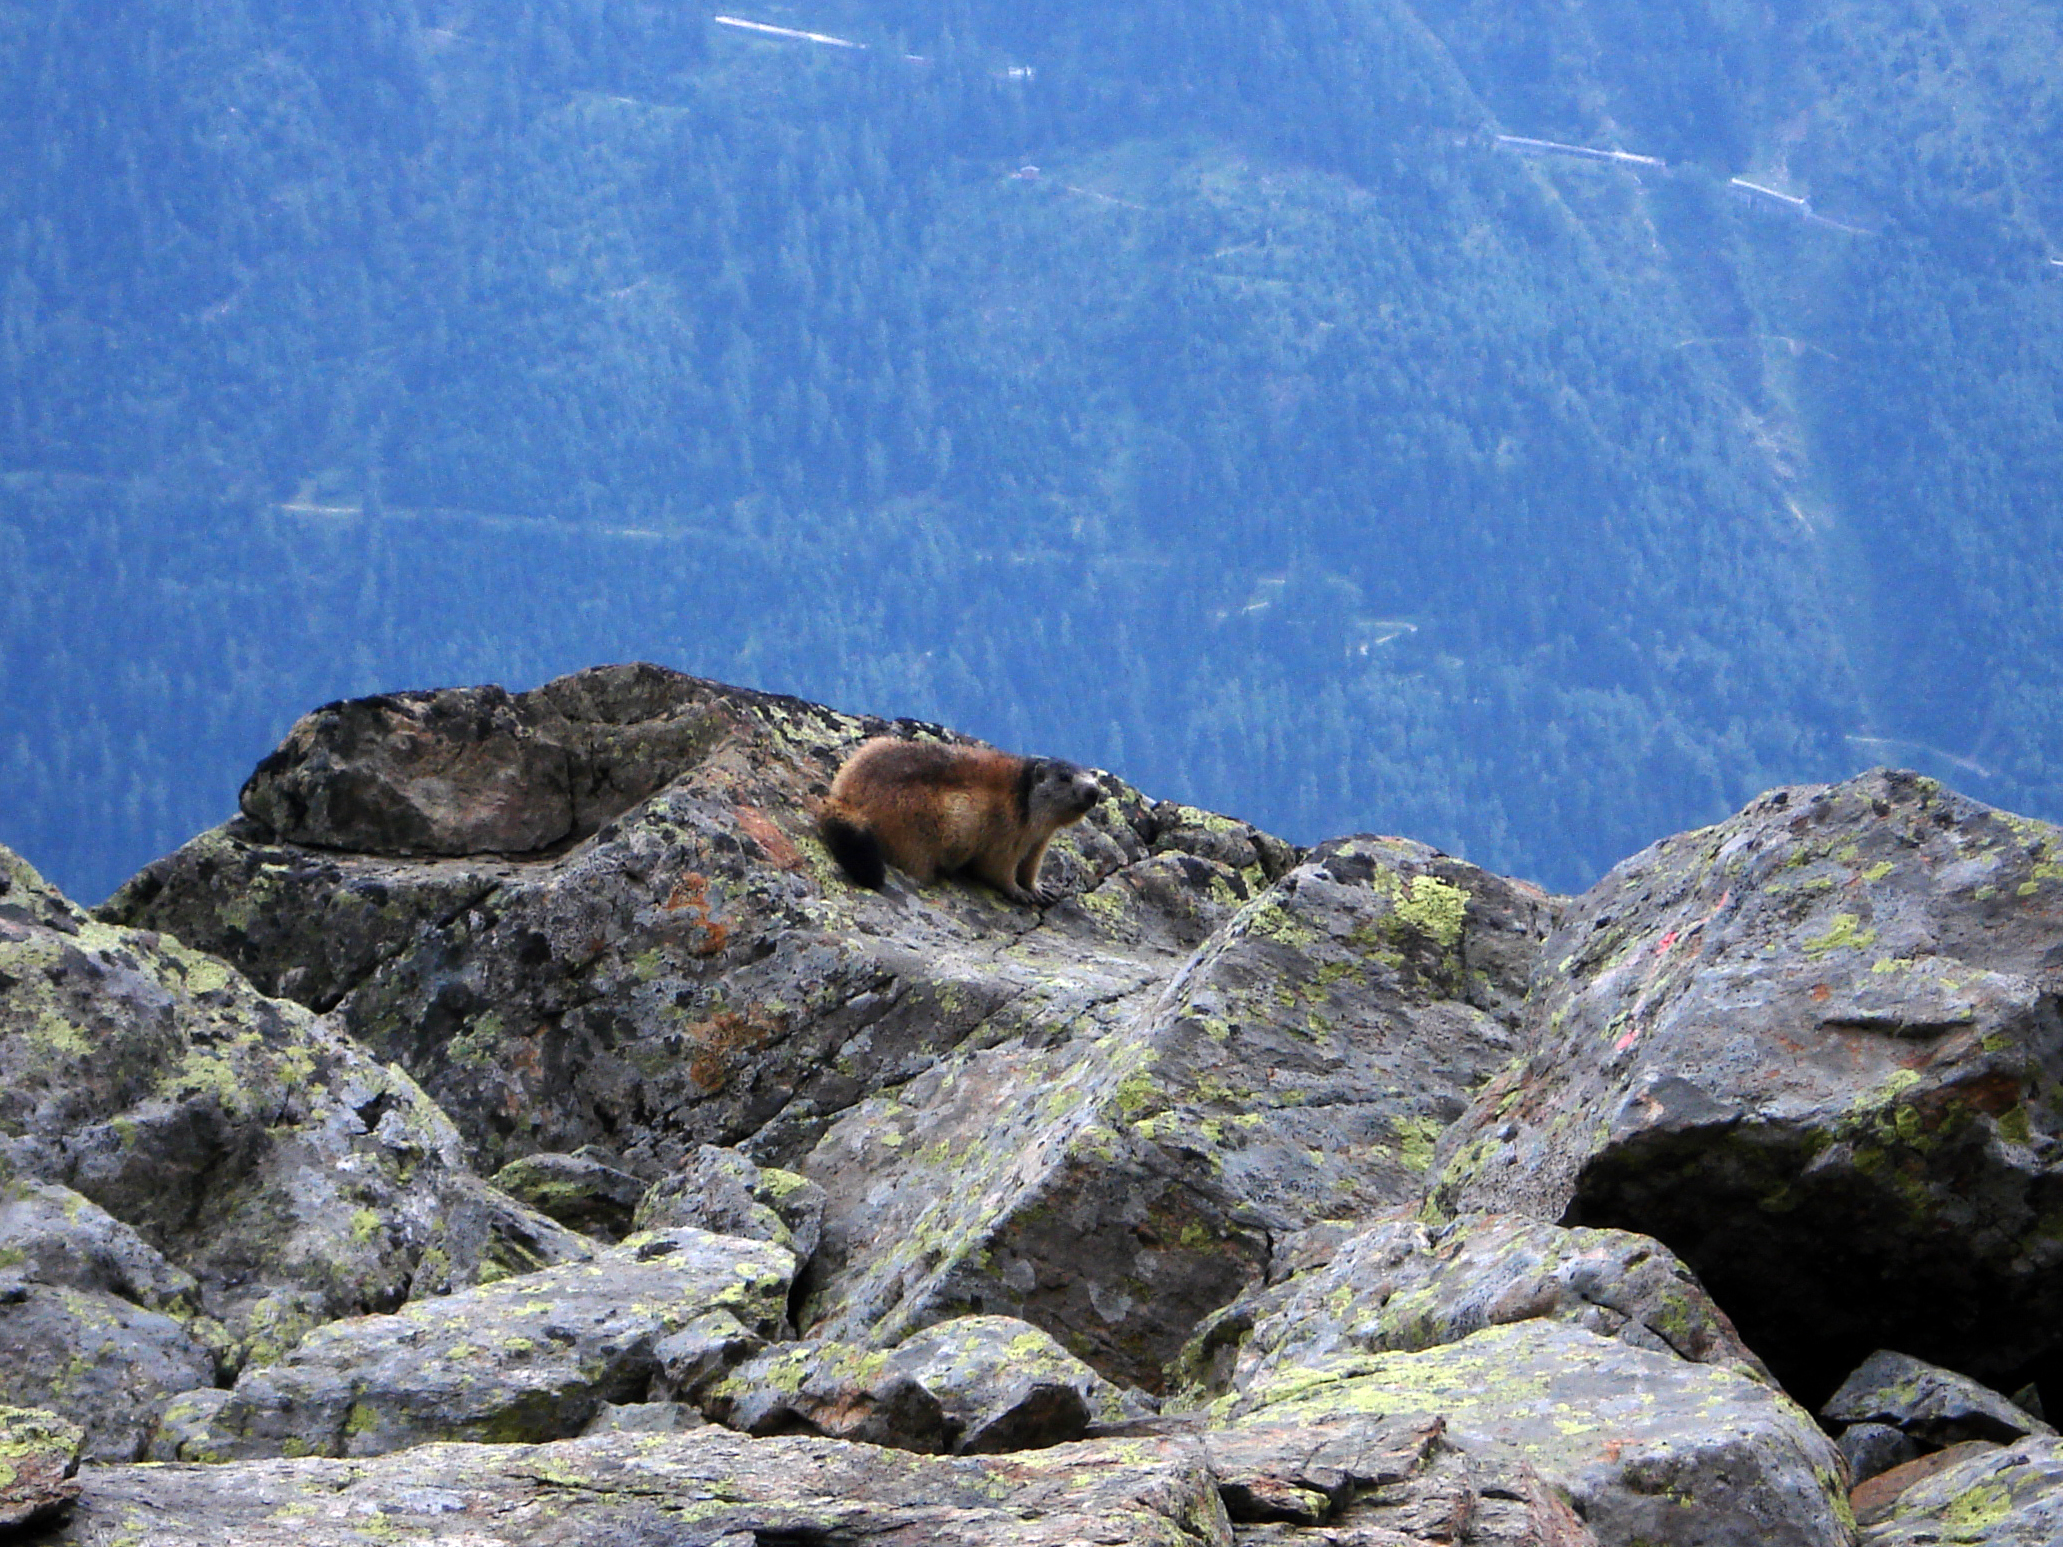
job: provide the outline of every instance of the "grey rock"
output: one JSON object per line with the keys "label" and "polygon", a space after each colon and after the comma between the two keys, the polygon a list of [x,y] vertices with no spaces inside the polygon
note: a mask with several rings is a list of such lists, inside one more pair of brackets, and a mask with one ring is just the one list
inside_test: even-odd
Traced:
{"label": "grey rock", "polygon": [[245,818],[274,838],[299,845],[396,856],[531,852],[589,834],[691,766],[722,732],[711,683],[641,664],[594,669],[515,696],[496,686],[384,695],[327,705],[303,717],[251,776],[240,797]]}
{"label": "grey rock", "polygon": [[722,1425],[756,1436],[810,1434],[932,1454],[948,1451],[953,1435],[940,1400],[907,1371],[891,1367],[885,1354],[836,1343],[785,1344],[747,1361],[706,1392],[699,1404],[705,1414]]}
{"label": "grey rock", "polygon": [[1836,1437],[1836,1442],[1848,1462],[1853,1483],[1860,1484],[1878,1475],[1916,1459],[1925,1452],[1925,1446],[1899,1429],[1880,1423],[1861,1422],[1848,1424]]}
{"label": "grey rock", "polygon": [[769,1337],[749,1326],[730,1310],[718,1309],[698,1315],[661,1339],[653,1349],[659,1368],[653,1387],[653,1393],[692,1402],[701,1400],[711,1385],[727,1376],[732,1369],[766,1350]]}
{"label": "grey rock", "polygon": [[692,1320],[722,1310],[761,1336],[781,1326],[794,1258],[780,1248],[683,1229],[637,1236],[592,1258],[407,1306],[395,1314],[332,1322],[308,1334],[280,1363],[246,1370],[212,1415],[179,1414],[191,1433],[176,1446],[180,1459],[217,1461],[287,1454],[370,1456],[434,1440],[533,1441],[577,1436],[604,1404],[642,1401],[661,1367],[656,1345]]}
{"label": "grey rock", "polygon": [[1265,1432],[1277,1448],[1293,1448],[1299,1430],[1309,1445],[1348,1445],[1371,1425],[1438,1423],[1460,1449],[1507,1466],[1524,1461],[1565,1493],[1604,1547],[1682,1541],[1693,1522],[1700,1547],[1851,1547],[1841,1454],[1803,1411],[1769,1386],[1725,1365],[1694,1363],[1546,1318],[1490,1327],[1454,1342],[1411,1353],[1332,1353],[1303,1364],[1277,1366],[1242,1391],[1220,1399],[1206,1413],[1214,1455],[1244,1432]]}
{"label": "grey rock", "polygon": [[[403,1071],[377,1063],[331,1019],[259,994],[234,970],[164,934],[103,924],[73,907],[9,854],[11,913],[0,921],[0,1164],[15,1179],[6,1216],[37,1235],[34,1272],[170,1313],[203,1338],[231,1371],[248,1358],[270,1359],[320,1320],[393,1306],[407,1297],[587,1254],[592,1244],[487,1187],[465,1164],[457,1131]],[[56,1229],[50,1195],[21,1190],[30,1183],[67,1189],[93,1205]]]}
{"label": "grey rock", "polygon": [[680,1168],[652,1186],[637,1208],[636,1229],[651,1229],[686,1224],[724,1234],[771,1241],[790,1249],[805,1264],[813,1257],[820,1239],[825,1198],[824,1190],[798,1174],[775,1167],[761,1167],[740,1151],[704,1144]]}
{"label": "grey rock", "polygon": [[1317,1429],[1261,1423],[1210,1431],[1203,1439],[1240,1544],[1251,1547],[1405,1547],[1422,1542],[1455,1543],[1467,1547],[1595,1547],[1597,1539],[1555,1487],[1527,1462],[1481,1447],[1471,1450],[1456,1442],[1440,1417],[1361,1415],[1351,1422]]}
{"label": "grey rock", "polygon": [[695,1407],[687,1403],[667,1401],[646,1401],[623,1404],[604,1402],[582,1432],[583,1436],[623,1433],[648,1434],[670,1434],[684,1432],[708,1426],[708,1422]]}
{"label": "grey rock", "polygon": [[2050,1437],[2029,1437],[2007,1447],[1984,1449],[1903,1489],[1887,1512],[1864,1527],[1862,1547],[1931,1547],[1951,1543],[1958,1547],[2051,1547],[2063,1538],[2063,1441]]}
{"label": "grey rock", "polygon": [[1434,1194],[1444,1208],[1520,1211],[1545,1219],[1639,1230],[1677,1249],[1779,1376],[1805,1390],[1828,1390],[1867,1349],[1888,1343],[1987,1378],[2039,1359],[2063,1331],[2063,1026],[2053,1004],[2063,933],[2053,916],[2063,881],[2063,831],[1968,801],[1917,775],[1879,771],[1836,785],[1772,791],[1723,824],[1663,840],[1616,868],[1570,909],[1542,953],[1524,1018],[1532,1052],[1486,1087],[1443,1141]]}
{"label": "grey rock", "polygon": [[1930,1448],[1942,1448],[1974,1438],[2006,1444],[2028,1435],[2054,1436],[2057,1431],[1997,1393],[1961,1374],[1893,1351],[1879,1350],[1860,1365],[1820,1409],[1821,1417],[1842,1424],[1879,1424],[1893,1427]]}
{"label": "grey rock", "polygon": [[249,778],[239,798],[245,817],[283,839],[313,846],[405,855],[535,850],[572,834],[573,804],[565,746],[539,732],[506,689],[488,686],[431,693],[394,694],[330,704],[303,717]]}
{"label": "grey rock", "polygon": [[1249,1291],[1207,1320],[1186,1350],[1178,1373],[1193,1400],[1247,1387],[1277,1368],[1311,1363],[1335,1352],[1411,1352],[1454,1342],[1486,1327],[1548,1317],[1692,1362],[1723,1364],[1767,1384],[1769,1375],[1679,1258],[1655,1241],[1624,1232],[1551,1226],[1517,1215],[1469,1215],[1440,1226],[1401,1216],[1378,1220],[1346,1233],[1321,1226],[1304,1252],[1290,1246],[1288,1276]]}
{"label": "grey rock", "polygon": [[[613,693],[614,668],[537,689],[570,724],[672,726],[622,791],[665,779],[590,832],[526,854],[431,859],[318,848],[232,823],[169,857],[110,904],[108,917],[171,928],[278,984],[320,985],[351,1035],[408,1070],[452,1115],[482,1166],[604,1142],[640,1177],[681,1172],[706,1144],[733,1146],[824,1189],[823,1237],[802,1288],[816,1336],[879,1348],[953,1315],[1002,1312],[1040,1324],[1108,1374],[1150,1388],[1195,1321],[1262,1274],[1271,1233],[1416,1197],[1437,1131],[1509,1055],[1527,961],[1555,915],[1554,899],[1399,839],[1343,841],[1298,866],[1294,850],[1243,823],[1162,802],[1105,777],[1109,799],[1056,842],[1046,864],[1069,896],[1045,910],[1021,909],[979,886],[852,888],[814,837],[815,806],[844,755],[869,733],[948,736],[941,728],[855,719],[801,702],[660,674],[648,682],[657,711],[574,712]],[[374,896],[381,916],[338,946],[319,938]],[[318,736],[282,762],[316,777]]]}
{"label": "grey rock", "polygon": [[232,1390],[222,1387],[205,1387],[183,1392],[164,1405],[149,1436],[143,1460],[158,1463],[176,1462],[185,1459],[204,1459],[210,1454],[218,1414],[232,1399]]}
{"label": "grey rock", "polygon": [[92,1460],[131,1461],[141,1458],[159,1415],[176,1394],[213,1381],[217,1367],[212,1354],[175,1320],[105,1292],[25,1283],[12,1293],[0,1293],[0,1399],[10,1404],[56,1411],[83,1429],[85,1454]]}
{"label": "grey rock", "polygon": [[79,1426],[47,1411],[15,1406],[0,1406],[0,1532],[13,1532],[48,1524],[68,1510],[80,1494],[82,1485],[74,1478],[85,1437]]}
{"label": "grey rock", "polygon": [[909,1374],[938,1399],[953,1435],[951,1449],[959,1454],[1028,1449],[1079,1438],[1091,1423],[1120,1423],[1152,1414],[1157,1406],[1142,1393],[1115,1386],[1068,1352],[1050,1334],[1011,1317],[974,1316],[953,1319],[918,1332],[889,1353],[888,1367]]}
{"label": "grey rock", "polygon": [[108,1294],[177,1319],[191,1319],[200,1312],[200,1289],[195,1277],[172,1264],[133,1229],[75,1191],[24,1177],[8,1178],[0,1160],[0,1268],[37,1283]]}
{"label": "grey rock", "polygon": [[985,1453],[1039,1448],[1083,1437],[1093,1422],[1121,1423],[1153,1413],[1151,1399],[1115,1386],[1066,1351],[1048,1333],[1009,1317],[981,1316],[955,1319],[925,1330],[887,1353],[827,1342],[797,1343],[765,1351],[700,1390],[697,1400],[709,1417],[752,1434],[814,1433],[924,1452]]}
{"label": "grey rock", "polygon": [[542,1153],[516,1160],[495,1174],[490,1184],[573,1230],[613,1242],[631,1232],[637,1207],[648,1186],[643,1180],[591,1155]]}
{"label": "grey rock", "polygon": [[612,1434],[548,1445],[438,1445],[378,1458],[273,1460],[207,1466],[89,1469],[83,1502],[49,1542],[97,1547],[144,1541],[158,1547],[360,1547],[371,1536],[461,1547],[752,1547],[756,1544],[865,1542],[883,1547],[1075,1547],[1082,1542],[1160,1547],[1232,1547],[1231,1529],[1200,1445],[1145,1451],[1122,1442],[1088,1442],[1004,1457],[923,1457],[817,1438],[753,1439],[710,1426],[679,1434]]}
{"label": "grey rock", "polygon": [[1121,1029],[1103,1032],[1098,1018],[1064,1041],[1030,1037],[957,1053],[889,1095],[870,1099],[838,1122],[798,1168],[824,1185],[830,1203],[805,1317],[814,1334],[879,1347],[955,1314],[1008,1314],[1045,1327],[1105,1375],[1154,1391],[1194,1323],[1263,1275],[1272,1234],[1417,1198],[1439,1128],[1513,1051],[1505,1023],[1469,1000],[1474,935],[1543,925],[1551,910],[1543,896],[1398,839],[1353,839],[1329,844],[1230,916]]}

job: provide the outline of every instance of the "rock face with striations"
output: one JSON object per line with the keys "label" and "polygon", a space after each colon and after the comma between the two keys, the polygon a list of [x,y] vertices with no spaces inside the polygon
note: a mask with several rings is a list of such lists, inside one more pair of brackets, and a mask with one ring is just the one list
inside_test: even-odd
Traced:
{"label": "rock face with striations", "polygon": [[1443,1141],[1435,1195],[1443,1204],[1637,1229],[1665,1240],[1697,1271],[1769,1364],[1815,1403],[1872,1348],[1888,1345],[1995,1382],[2025,1369],[2057,1347],[2063,1301],[2063,831],[1989,809],[1915,775],[1877,772],[1835,786],[1774,791],[1723,824],[1664,840],[1616,868],[1571,909],[1542,953],[1526,1011],[1530,1055],[1496,1078]]}

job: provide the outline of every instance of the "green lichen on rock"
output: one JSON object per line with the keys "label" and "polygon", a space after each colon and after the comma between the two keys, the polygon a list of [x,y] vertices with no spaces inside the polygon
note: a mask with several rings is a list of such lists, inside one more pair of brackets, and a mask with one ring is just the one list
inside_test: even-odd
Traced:
{"label": "green lichen on rock", "polygon": [[1460,941],[1465,925],[1470,893],[1464,889],[1428,874],[1412,876],[1406,889],[1393,906],[1395,917],[1405,925],[1417,931],[1442,951],[1452,950]]}

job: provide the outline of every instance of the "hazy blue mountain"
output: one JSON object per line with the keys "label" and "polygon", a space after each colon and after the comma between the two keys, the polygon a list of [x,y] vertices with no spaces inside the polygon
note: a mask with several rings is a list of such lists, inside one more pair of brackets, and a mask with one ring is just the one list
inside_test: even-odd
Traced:
{"label": "hazy blue mountain", "polygon": [[[299,711],[342,694],[485,679],[523,686],[582,664],[629,657],[880,712],[940,718],[1008,745],[1074,756],[1307,841],[1355,828],[1400,831],[1563,888],[1769,784],[1906,762],[2021,810],[2063,815],[2063,544],[2063,248],[2057,7],[1389,0],[781,3],[734,14],[865,46],[788,39],[645,0],[0,0],[0,838],[87,897],[232,808],[238,781]],[[1656,157],[1668,165],[1520,153],[1500,133]]]}

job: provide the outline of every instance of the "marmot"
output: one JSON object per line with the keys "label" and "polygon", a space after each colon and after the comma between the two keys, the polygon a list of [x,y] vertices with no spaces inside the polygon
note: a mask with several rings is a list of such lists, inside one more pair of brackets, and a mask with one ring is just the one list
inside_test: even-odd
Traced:
{"label": "marmot", "polygon": [[1039,885],[1040,862],[1055,831],[1081,819],[1103,796],[1091,774],[1063,760],[1021,757],[990,748],[876,738],[864,742],[841,767],[820,812],[819,831],[832,855],[855,883],[880,890],[890,863],[926,886],[943,876],[966,872],[990,883],[1015,902],[1040,906],[1057,900],[1058,890]]}

